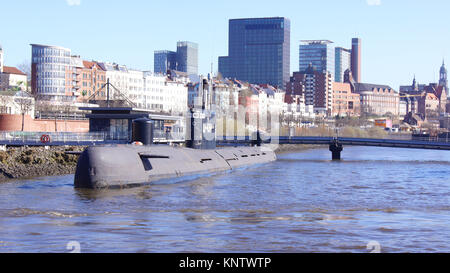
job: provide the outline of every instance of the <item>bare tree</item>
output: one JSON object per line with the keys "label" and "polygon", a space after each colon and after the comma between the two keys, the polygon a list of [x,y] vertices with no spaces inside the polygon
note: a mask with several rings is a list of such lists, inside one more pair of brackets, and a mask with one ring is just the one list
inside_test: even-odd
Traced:
{"label": "bare tree", "polygon": [[[31,84],[31,63],[29,60],[26,60],[21,63],[17,65],[17,68],[27,75],[27,81],[24,83],[23,83],[25,86],[25,90],[28,91]],[[21,84],[18,84],[19,88]]]}
{"label": "bare tree", "polygon": [[5,114],[7,114],[7,107],[11,100],[10,100],[9,96],[1,95],[0,96],[0,113]]}
{"label": "bare tree", "polygon": [[17,68],[27,75],[27,79],[30,80],[31,80],[31,62],[28,60],[24,60],[23,62],[17,65]]}
{"label": "bare tree", "polygon": [[32,109],[33,105],[33,97],[31,96],[26,96],[26,94],[23,94],[23,93],[18,96],[14,97],[14,102],[19,106],[20,112],[22,116],[22,131],[24,131],[24,122],[25,124],[24,118],[25,114],[26,114]]}

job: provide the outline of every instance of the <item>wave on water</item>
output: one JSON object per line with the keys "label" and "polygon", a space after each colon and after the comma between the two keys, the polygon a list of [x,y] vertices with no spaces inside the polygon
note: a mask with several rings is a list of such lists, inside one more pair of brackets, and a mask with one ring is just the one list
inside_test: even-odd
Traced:
{"label": "wave on water", "polygon": [[52,217],[68,218],[77,217],[82,217],[89,216],[89,214],[85,213],[72,213],[56,211],[45,211],[37,210],[26,208],[15,208],[17,209],[5,210],[0,210],[0,215],[3,217],[23,217],[33,215],[40,215]]}
{"label": "wave on water", "polygon": [[327,163],[350,164],[361,164],[382,163],[392,164],[391,163],[401,164],[416,165],[414,164],[421,165],[425,164],[434,165],[443,165],[450,166],[450,161],[432,160],[403,160],[381,159],[373,159],[351,160],[346,160],[344,157],[342,160],[338,161],[327,160],[313,159],[291,158],[281,158],[277,161],[288,163],[296,163],[300,162],[307,163]]}

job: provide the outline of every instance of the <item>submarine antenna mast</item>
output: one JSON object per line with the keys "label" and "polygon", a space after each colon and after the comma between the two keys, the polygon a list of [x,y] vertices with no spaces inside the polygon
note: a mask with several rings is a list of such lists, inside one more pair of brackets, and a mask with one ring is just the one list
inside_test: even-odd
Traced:
{"label": "submarine antenna mast", "polygon": [[202,77],[200,77],[199,86],[199,92],[200,92],[199,96],[201,99],[201,109],[203,110],[205,109],[205,105],[204,90],[204,86]]}
{"label": "submarine antenna mast", "polygon": [[107,106],[109,109],[110,105],[110,81],[108,77],[107,82]]}

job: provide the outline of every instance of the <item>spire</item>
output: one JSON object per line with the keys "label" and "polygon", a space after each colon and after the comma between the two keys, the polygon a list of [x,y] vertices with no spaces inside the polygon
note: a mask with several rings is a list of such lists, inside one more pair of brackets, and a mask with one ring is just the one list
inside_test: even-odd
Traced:
{"label": "spire", "polygon": [[418,85],[416,80],[416,76],[414,73],[414,77],[412,87],[414,91],[418,91]]}
{"label": "spire", "polygon": [[442,78],[443,74],[447,74],[447,69],[445,67],[445,61],[443,58],[443,62],[440,70],[441,76]]}
{"label": "spire", "polygon": [[444,87],[447,93],[448,96],[449,94],[448,82],[447,73],[447,69],[445,67],[445,61],[443,58],[443,63],[441,68],[440,70],[439,85]]}

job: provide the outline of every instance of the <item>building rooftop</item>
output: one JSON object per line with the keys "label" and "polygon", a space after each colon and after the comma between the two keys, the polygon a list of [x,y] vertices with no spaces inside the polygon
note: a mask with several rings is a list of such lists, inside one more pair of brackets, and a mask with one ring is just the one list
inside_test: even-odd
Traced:
{"label": "building rooftop", "polygon": [[83,59],[83,64],[85,68],[89,68],[90,69],[94,67],[94,66],[98,69],[103,70],[103,68],[99,66],[97,62],[89,61],[84,61]]}
{"label": "building rooftop", "polygon": [[27,74],[26,74],[15,67],[4,66],[3,69],[3,73],[5,74],[9,74],[22,75],[27,76]]}
{"label": "building rooftop", "polygon": [[154,53],[157,54],[161,54],[172,53],[172,54],[176,53],[176,52],[168,50],[155,50]]}
{"label": "building rooftop", "polygon": [[366,83],[355,83],[355,87],[358,93],[359,92],[367,91],[371,91],[374,89],[394,89],[387,85],[370,84]]}
{"label": "building rooftop", "polygon": [[336,49],[338,49],[351,53],[351,49],[349,49],[341,47],[336,47]]}
{"label": "building rooftop", "polygon": [[46,45],[40,44],[30,44],[31,46],[42,47],[53,48],[62,49],[66,50],[71,51],[70,49],[59,46]]}
{"label": "building rooftop", "polygon": [[194,48],[198,48],[198,44],[194,42],[186,41],[178,41],[177,43],[177,47],[181,47],[188,46]]}
{"label": "building rooftop", "polygon": [[299,42],[306,44],[330,44],[335,42],[328,40],[327,40],[302,40]]}
{"label": "building rooftop", "polygon": [[260,17],[256,18],[243,18],[229,19],[229,21],[233,21],[246,20],[263,20],[276,19],[280,19],[289,20],[288,18],[284,17]]}

